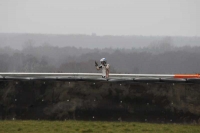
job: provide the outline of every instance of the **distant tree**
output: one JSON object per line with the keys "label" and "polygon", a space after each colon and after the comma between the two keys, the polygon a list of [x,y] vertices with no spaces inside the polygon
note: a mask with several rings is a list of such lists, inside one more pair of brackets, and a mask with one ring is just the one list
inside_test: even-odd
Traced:
{"label": "distant tree", "polygon": [[173,48],[172,44],[172,40],[171,37],[165,37],[162,41],[161,39],[160,46],[160,50],[164,52],[171,51]]}
{"label": "distant tree", "polygon": [[23,53],[14,53],[11,57],[9,64],[9,71],[18,72],[24,71],[23,70],[23,66],[24,68],[23,63],[23,59],[25,58]]}
{"label": "distant tree", "polygon": [[32,55],[27,55],[24,61],[23,60],[24,71],[27,72],[35,72],[37,67],[38,67],[39,63],[38,59]]}
{"label": "distant tree", "polygon": [[9,55],[4,54],[0,54],[0,72],[7,72],[9,67],[9,62],[10,58]]}

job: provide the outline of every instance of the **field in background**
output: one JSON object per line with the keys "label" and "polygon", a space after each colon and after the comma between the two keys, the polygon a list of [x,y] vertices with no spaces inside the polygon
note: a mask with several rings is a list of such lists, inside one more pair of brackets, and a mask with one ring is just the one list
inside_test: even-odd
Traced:
{"label": "field in background", "polygon": [[29,120],[31,121],[0,121],[0,132],[3,133],[13,133],[17,132],[24,133],[40,133],[38,132],[45,133],[55,133],[53,132],[62,133],[67,133],[65,132],[74,133],[78,133],[76,132],[85,133],[91,133],[89,132],[99,133],[103,132],[104,133],[122,133],[137,132],[137,133],[144,132],[152,132],[173,133],[199,133],[200,131],[200,126],[198,125],[190,125],[170,124],[154,124],[146,123],[126,122],[104,122],[84,121],[33,121]]}

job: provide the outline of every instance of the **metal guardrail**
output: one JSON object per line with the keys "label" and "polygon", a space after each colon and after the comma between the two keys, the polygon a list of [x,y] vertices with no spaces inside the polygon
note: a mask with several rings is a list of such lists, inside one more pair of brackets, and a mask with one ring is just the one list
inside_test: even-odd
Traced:
{"label": "metal guardrail", "polygon": [[200,83],[200,79],[198,74],[187,74],[183,75],[179,74],[172,75],[174,74],[110,74],[108,79],[104,78],[101,78],[101,73],[0,73],[0,80],[50,80],[69,81],[99,81],[118,82],[146,82],[150,83],[151,82],[156,83],[154,82],[167,83],[176,83],[174,82],[183,83]]}
{"label": "metal guardrail", "polygon": [[[26,77],[32,76],[30,77],[41,76],[65,76],[80,77],[101,77],[101,73],[0,73],[0,76],[10,76],[21,77],[28,76]],[[108,75],[111,77],[172,77],[175,75],[167,74],[112,74],[112,73]]]}

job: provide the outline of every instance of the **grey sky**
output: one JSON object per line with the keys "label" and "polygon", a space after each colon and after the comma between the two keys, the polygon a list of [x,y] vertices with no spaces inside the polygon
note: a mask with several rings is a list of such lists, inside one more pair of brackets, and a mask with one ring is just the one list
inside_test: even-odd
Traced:
{"label": "grey sky", "polygon": [[68,34],[90,34],[95,33],[98,35],[165,35],[174,36],[178,35],[183,36],[200,36],[200,0],[97,0],[28,0],[0,0],[0,32],[29,33]]}

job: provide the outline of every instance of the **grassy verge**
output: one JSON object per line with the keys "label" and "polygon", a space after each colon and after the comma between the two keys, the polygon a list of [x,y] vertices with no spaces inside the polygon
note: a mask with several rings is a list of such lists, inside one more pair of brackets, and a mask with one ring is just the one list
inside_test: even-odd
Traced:
{"label": "grassy verge", "polygon": [[138,132],[136,133],[145,132],[147,133],[152,132],[173,133],[200,133],[200,126],[198,125],[190,125],[170,124],[154,124],[146,123],[126,122],[107,122],[77,121],[33,121],[29,120],[31,121],[0,121],[0,133],[55,133],[53,132],[60,133],[67,133],[65,132],[72,133],[90,133],[94,132],[95,133],[125,133]]}

